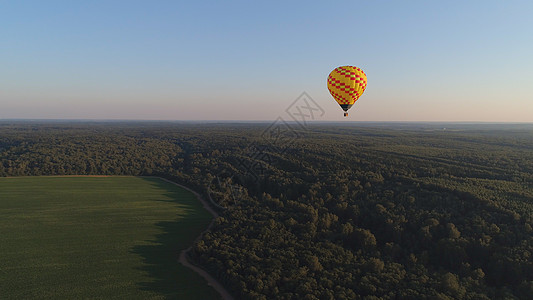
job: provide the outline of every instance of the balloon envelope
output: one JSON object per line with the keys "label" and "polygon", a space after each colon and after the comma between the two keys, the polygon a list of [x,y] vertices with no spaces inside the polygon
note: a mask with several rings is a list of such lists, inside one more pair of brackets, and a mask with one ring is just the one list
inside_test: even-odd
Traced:
{"label": "balloon envelope", "polygon": [[360,68],[352,66],[342,66],[334,69],[329,75],[327,81],[327,86],[331,94],[344,111],[350,109],[363,93],[365,91],[367,83],[367,78],[365,73]]}

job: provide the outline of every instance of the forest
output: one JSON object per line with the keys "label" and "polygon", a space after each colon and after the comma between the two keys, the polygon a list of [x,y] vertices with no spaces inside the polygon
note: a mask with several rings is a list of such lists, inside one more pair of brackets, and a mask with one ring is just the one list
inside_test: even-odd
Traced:
{"label": "forest", "polygon": [[127,175],[160,176],[191,187],[211,201],[220,214],[213,227],[196,242],[190,255],[192,260],[220,280],[235,297],[241,299],[531,299],[533,292],[533,124],[319,123],[315,124],[279,123],[109,122],[0,121],[0,176],[83,175]]}

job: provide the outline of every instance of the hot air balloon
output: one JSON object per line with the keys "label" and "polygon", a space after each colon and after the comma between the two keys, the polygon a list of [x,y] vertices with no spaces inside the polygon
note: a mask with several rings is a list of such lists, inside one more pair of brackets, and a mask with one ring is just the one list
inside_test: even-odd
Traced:
{"label": "hot air balloon", "polygon": [[360,68],[352,66],[342,66],[334,69],[329,75],[327,81],[327,86],[330,93],[345,112],[344,117],[348,116],[347,112],[365,91],[367,83],[367,78],[365,73]]}

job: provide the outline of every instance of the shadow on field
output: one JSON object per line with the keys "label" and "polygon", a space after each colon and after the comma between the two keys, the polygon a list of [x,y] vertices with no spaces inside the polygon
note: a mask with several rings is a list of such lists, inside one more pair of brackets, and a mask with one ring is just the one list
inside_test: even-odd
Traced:
{"label": "shadow on field", "polygon": [[[194,196],[183,198],[185,193],[169,190],[169,184],[155,178],[142,178],[151,182],[155,187],[169,191],[163,195],[173,200],[155,200],[174,203],[169,209],[176,209],[176,221],[161,221],[154,224],[158,229],[159,233],[142,245],[133,246],[130,252],[143,257],[143,266],[138,269],[145,272],[150,279],[146,282],[136,283],[142,291],[148,291],[162,296],[166,299],[205,299],[205,290],[207,286],[205,282],[196,280],[196,276],[179,264],[178,259],[180,252],[190,246],[194,240],[208,225],[209,220],[199,216],[197,212],[191,208],[191,201],[196,201]],[[197,290],[204,290],[203,294]],[[190,192],[185,192],[187,196]]]}

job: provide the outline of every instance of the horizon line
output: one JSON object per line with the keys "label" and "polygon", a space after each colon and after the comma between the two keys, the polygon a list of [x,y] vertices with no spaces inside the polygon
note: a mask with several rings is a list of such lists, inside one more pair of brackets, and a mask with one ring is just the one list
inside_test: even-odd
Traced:
{"label": "horizon line", "polygon": [[385,121],[381,120],[373,121],[343,120],[304,120],[300,121],[280,119],[279,117],[275,119],[249,120],[233,120],[229,119],[203,120],[199,119],[197,120],[163,119],[124,119],[74,118],[0,118],[0,122],[7,121],[17,121],[38,122],[42,121],[49,122],[127,122],[166,122],[170,123],[175,122],[181,122],[185,123],[189,122],[194,123],[260,123],[275,122],[279,120],[286,123],[412,123],[457,124],[533,124],[533,121],[427,121],[423,120],[417,121],[407,120],[395,121]]}

